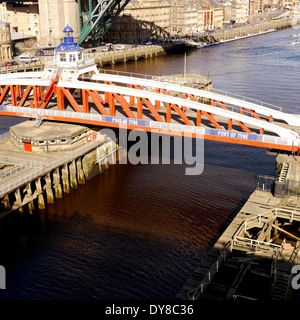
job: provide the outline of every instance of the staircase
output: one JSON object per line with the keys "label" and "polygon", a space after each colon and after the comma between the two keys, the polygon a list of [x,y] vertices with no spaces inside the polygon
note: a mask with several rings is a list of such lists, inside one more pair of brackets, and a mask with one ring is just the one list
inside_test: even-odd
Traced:
{"label": "staircase", "polygon": [[283,163],[282,167],[278,181],[283,182],[285,182],[286,181],[290,166],[290,164],[285,162],[286,163]]}
{"label": "staircase", "polygon": [[290,281],[290,279],[292,264],[289,264],[285,261],[277,261],[275,268],[275,275],[273,285],[272,296],[272,300],[286,300],[288,296]]}
{"label": "staircase", "polygon": [[40,127],[40,124],[41,126],[43,120],[43,116],[39,115],[38,115],[33,124],[33,127],[36,128]]}

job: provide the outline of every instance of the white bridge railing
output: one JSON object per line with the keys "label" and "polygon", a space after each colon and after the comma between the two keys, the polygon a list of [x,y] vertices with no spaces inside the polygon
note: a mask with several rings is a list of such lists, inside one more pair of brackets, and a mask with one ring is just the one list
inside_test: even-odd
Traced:
{"label": "white bridge railing", "polygon": [[67,163],[73,160],[95,148],[99,145],[109,141],[107,137],[106,139],[100,142],[98,141],[92,141],[85,145],[77,148],[76,150],[72,151],[65,155],[49,162],[39,162],[39,166],[35,161],[35,165],[31,166],[25,166],[31,169],[26,172],[17,176],[13,177],[8,181],[0,184],[0,196],[4,195],[18,187],[35,179],[38,177],[46,174],[55,168],[62,165],[62,164]]}
{"label": "white bridge railing", "polygon": [[[160,129],[201,135],[222,134],[222,132],[227,132],[232,135],[232,131],[210,129],[202,127],[182,125],[178,124],[143,120],[131,119],[119,117],[107,116],[103,116],[99,114],[84,113],[69,111],[65,111],[46,109],[42,109],[25,107],[5,106],[0,106],[0,111],[13,112],[24,117],[34,118],[39,115],[46,116],[62,117],[64,118],[88,120],[100,122],[105,122],[118,123],[124,125],[130,125],[148,128]],[[294,146],[295,144],[295,140],[273,136],[253,134],[247,134],[243,133],[238,137],[241,139],[250,140],[253,138],[260,137],[260,142],[277,145]]]}

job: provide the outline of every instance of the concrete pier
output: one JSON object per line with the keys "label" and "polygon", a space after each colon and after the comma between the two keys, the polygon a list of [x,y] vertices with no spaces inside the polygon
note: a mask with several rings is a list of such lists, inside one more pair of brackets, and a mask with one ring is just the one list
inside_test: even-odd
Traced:
{"label": "concrete pier", "polygon": [[[119,147],[111,139],[83,126],[62,124],[53,122],[45,122],[38,128],[33,127],[35,121],[27,121],[11,128],[11,135],[0,135],[0,154],[5,155],[0,157],[1,168],[0,173],[0,218],[15,210],[32,212],[37,208],[41,210],[48,204],[54,203],[56,199],[60,199],[73,188],[77,188],[107,168],[109,163],[115,163],[115,153],[119,153]],[[30,152],[27,148],[30,140],[32,147]],[[46,148],[48,142],[52,141],[51,147]],[[92,135],[94,140],[86,139]],[[61,141],[62,145],[53,142]]]}
{"label": "concrete pier", "polygon": [[[268,177],[263,177],[263,183],[259,180],[257,188],[212,248],[206,254],[195,271],[187,281],[177,296],[177,299],[190,300],[282,300],[293,299],[294,292],[291,286],[291,270],[294,264],[300,264],[300,199],[299,178],[300,160],[295,156],[280,153],[276,159],[276,164],[281,163],[280,171],[277,178],[269,177],[271,183],[263,190],[262,186],[267,182]],[[283,172],[287,162],[289,164],[287,173]],[[282,184],[286,184],[287,188],[281,188]],[[276,191],[278,182],[280,192]],[[295,181],[297,181],[297,187],[295,193]],[[292,182],[292,188],[288,185]]]}

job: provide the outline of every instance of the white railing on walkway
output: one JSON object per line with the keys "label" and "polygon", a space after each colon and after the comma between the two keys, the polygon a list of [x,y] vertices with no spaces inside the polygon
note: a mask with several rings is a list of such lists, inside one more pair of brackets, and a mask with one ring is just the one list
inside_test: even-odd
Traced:
{"label": "white railing on walkway", "polygon": [[100,142],[98,141],[92,141],[85,145],[77,148],[76,150],[69,152],[65,155],[49,162],[41,163],[40,166],[36,166],[30,167],[30,171],[19,175],[0,185],[0,196],[2,196],[22,185],[33,180],[42,175],[46,174],[55,168],[71,161],[86,153],[95,148],[101,144],[108,142],[108,138],[104,139],[106,140]]}
{"label": "white railing on walkway", "polygon": [[[99,114],[82,113],[78,112],[43,109],[24,107],[4,106],[0,106],[0,111],[5,111],[18,113],[24,117],[36,117],[37,115],[61,117],[75,119],[89,120],[93,121],[104,122],[121,123],[124,125],[135,125],[141,127],[177,131],[185,133],[191,133],[201,135],[210,135],[221,130],[218,130],[194,126],[190,126],[171,123],[160,122],[145,120],[130,119],[121,117],[103,116]],[[251,134],[241,133],[239,139],[251,140],[251,137],[255,138],[259,136],[261,142],[270,144],[290,146],[294,146],[295,141],[291,139],[265,135]],[[233,133],[224,129],[223,132]]]}

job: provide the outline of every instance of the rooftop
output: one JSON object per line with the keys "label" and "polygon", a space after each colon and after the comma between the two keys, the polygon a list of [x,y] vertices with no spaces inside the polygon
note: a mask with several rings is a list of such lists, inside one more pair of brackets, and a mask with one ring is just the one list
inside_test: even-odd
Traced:
{"label": "rooftop", "polygon": [[44,122],[37,128],[33,128],[33,121],[26,121],[11,127],[10,130],[20,137],[25,139],[25,138],[33,140],[45,140],[66,138],[71,137],[80,133],[88,129],[87,127],[79,125],[61,123],[59,122]]}

